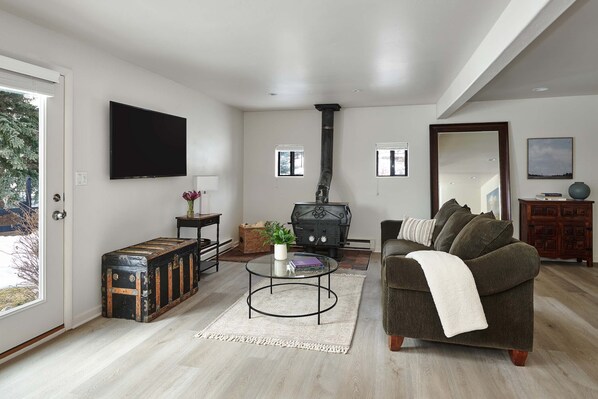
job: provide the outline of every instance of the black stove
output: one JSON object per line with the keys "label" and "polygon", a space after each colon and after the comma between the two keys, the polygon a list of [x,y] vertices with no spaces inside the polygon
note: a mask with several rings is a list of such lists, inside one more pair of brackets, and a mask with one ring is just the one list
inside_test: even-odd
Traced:
{"label": "black stove", "polygon": [[343,247],[346,243],[351,220],[351,212],[347,203],[329,203],[329,193],[332,176],[334,112],[340,110],[340,104],[316,104],[316,109],[322,112],[321,170],[315,197],[316,202],[297,202],[294,207],[291,218],[297,245],[303,246],[306,252],[314,252],[321,250],[327,250],[329,256],[337,258],[338,248]]}

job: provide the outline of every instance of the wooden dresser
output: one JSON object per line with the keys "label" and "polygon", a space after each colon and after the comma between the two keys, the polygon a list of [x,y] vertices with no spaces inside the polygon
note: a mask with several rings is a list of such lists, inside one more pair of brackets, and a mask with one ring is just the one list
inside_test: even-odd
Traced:
{"label": "wooden dresser", "polygon": [[588,267],[592,267],[593,258],[592,213],[593,201],[568,200],[564,201],[555,201],[519,199],[520,207],[520,239],[535,247],[541,257],[567,259],[575,258],[579,262],[585,259]]}

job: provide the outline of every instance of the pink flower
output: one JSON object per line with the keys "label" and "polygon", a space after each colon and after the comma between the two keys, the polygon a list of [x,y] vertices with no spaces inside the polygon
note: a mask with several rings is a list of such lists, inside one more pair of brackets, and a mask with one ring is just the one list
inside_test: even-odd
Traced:
{"label": "pink flower", "polygon": [[193,201],[199,198],[201,195],[200,193],[194,190],[190,191],[187,191],[182,194],[182,198],[183,198],[188,201]]}

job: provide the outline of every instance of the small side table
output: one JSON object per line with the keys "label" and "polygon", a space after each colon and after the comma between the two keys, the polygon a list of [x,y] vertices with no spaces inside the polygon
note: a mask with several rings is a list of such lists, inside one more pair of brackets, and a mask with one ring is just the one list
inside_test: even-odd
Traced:
{"label": "small side table", "polygon": [[[217,272],[219,269],[219,232],[220,216],[223,214],[202,214],[196,213],[193,217],[181,216],[176,217],[177,223],[177,238],[180,238],[180,227],[197,228],[198,257],[199,273],[212,268],[215,267]],[[201,228],[216,224],[216,240],[204,239],[201,238]],[[201,261],[201,253],[212,249],[216,248],[216,255],[215,260]]]}

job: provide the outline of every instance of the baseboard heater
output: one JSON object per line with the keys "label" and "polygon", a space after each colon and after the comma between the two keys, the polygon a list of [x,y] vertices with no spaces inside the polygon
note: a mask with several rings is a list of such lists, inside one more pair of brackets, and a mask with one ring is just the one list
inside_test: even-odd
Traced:
{"label": "baseboard heater", "polygon": [[[204,260],[208,260],[216,257],[216,250],[213,246],[211,248],[201,251],[200,256],[202,261]],[[219,253],[222,254],[223,252],[232,248],[232,239],[228,239],[221,241],[218,247],[219,247]]]}
{"label": "baseboard heater", "polygon": [[354,239],[348,238],[344,246],[344,249],[367,250],[373,251],[375,247],[375,240],[373,239]]}

